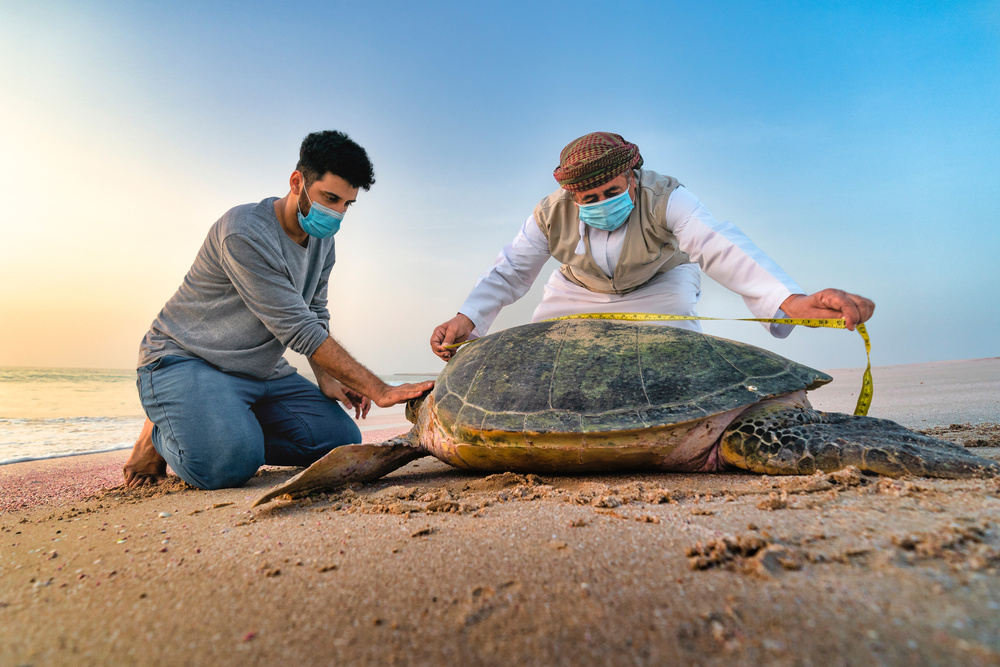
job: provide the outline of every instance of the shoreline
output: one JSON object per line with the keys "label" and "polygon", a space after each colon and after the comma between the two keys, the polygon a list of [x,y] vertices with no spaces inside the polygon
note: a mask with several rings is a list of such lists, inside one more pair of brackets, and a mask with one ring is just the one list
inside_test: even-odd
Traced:
{"label": "shoreline", "polygon": [[0,467],[13,464],[24,463],[82,456],[87,456],[131,449],[132,445],[123,445],[99,450],[80,452],[61,453],[35,457],[25,457],[8,460],[0,461]]}

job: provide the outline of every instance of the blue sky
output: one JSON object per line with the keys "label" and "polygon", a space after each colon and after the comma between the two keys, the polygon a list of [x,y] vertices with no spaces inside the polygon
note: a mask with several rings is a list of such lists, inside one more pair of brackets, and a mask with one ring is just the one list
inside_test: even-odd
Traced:
{"label": "blue sky", "polygon": [[[167,3],[0,1],[0,193],[7,205],[0,219],[0,365],[130,367],[150,322],[181,281],[210,225],[232,205],[285,194],[302,136],[317,129],[342,129],[367,148],[378,180],[350,212],[338,237],[338,261],[331,280],[334,336],[376,372],[434,371],[442,366],[426,345],[433,326],[449,318],[540,198],[556,188],[551,172],[565,143],[589,131],[616,131],[639,145],[648,168],[678,177],[718,218],[733,221],[809,291],[835,286],[872,297],[878,306],[870,327],[875,365],[1000,356],[995,290],[1000,286],[1000,2],[899,3],[571,2]],[[706,331],[758,344],[821,369],[864,365],[862,341],[847,332],[802,330],[778,342],[751,323],[706,324]],[[721,317],[747,317],[742,301],[705,278],[701,313]],[[503,313],[494,328],[524,323],[537,303],[547,269],[530,295]]]}

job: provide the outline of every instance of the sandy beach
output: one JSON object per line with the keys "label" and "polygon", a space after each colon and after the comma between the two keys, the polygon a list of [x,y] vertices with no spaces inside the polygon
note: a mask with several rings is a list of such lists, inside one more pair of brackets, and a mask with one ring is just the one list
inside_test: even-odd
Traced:
{"label": "sandy beach", "polygon": [[[125,451],[0,466],[0,665],[189,664],[750,665],[999,665],[1000,653],[1000,480],[887,479],[846,472],[805,477],[647,473],[587,477],[468,474],[426,457],[373,483],[296,501],[282,500],[251,509],[252,500],[299,469],[265,468],[244,488],[208,492],[188,488],[174,477],[154,489],[129,491],[120,486]],[[984,456],[1000,460],[1000,358],[876,368],[872,413],[962,444]],[[852,412],[860,382],[860,369],[834,370],[835,382],[810,395],[816,408]],[[368,443],[407,430],[399,410],[373,415],[363,436]]]}

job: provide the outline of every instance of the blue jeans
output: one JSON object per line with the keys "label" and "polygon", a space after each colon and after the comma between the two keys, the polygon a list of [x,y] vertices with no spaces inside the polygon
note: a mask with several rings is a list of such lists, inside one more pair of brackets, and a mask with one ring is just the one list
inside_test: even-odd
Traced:
{"label": "blue jeans", "polygon": [[337,446],[361,442],[360,430],[340,404],[322,394],[318,387],[296,373],[278,380],[259,380],[226,373],[202,360],[168,355],[137,370],[137,384],[143,409],[153,425],[153,445],[177,475],[188,483],[203,489],[212,489],[242,486],[264,465],[308,466]]}

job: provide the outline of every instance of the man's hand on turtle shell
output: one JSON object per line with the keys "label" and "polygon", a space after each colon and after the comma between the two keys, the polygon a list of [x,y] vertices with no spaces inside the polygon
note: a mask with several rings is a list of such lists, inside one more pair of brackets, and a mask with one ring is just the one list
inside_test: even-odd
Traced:
{"label": "man's hand on turtle shell", "polygon": [[870,320],[875,308],[874,302],[867,298],[837,289],[828,288],[809,295],[792,294],[779,306],[788,318],[799,319],[844,319],[847,330],[854,330],[857,324]]}
{"label": "man's hand on turtle shell", "polygon": [[383,408],[392,406],[420,396],[428,392],[434,388],[434,381],[424,381],[426,382],[404,384],[396,386],[386,385],[380,394],[372,397],[372,401],[379,407]]}

